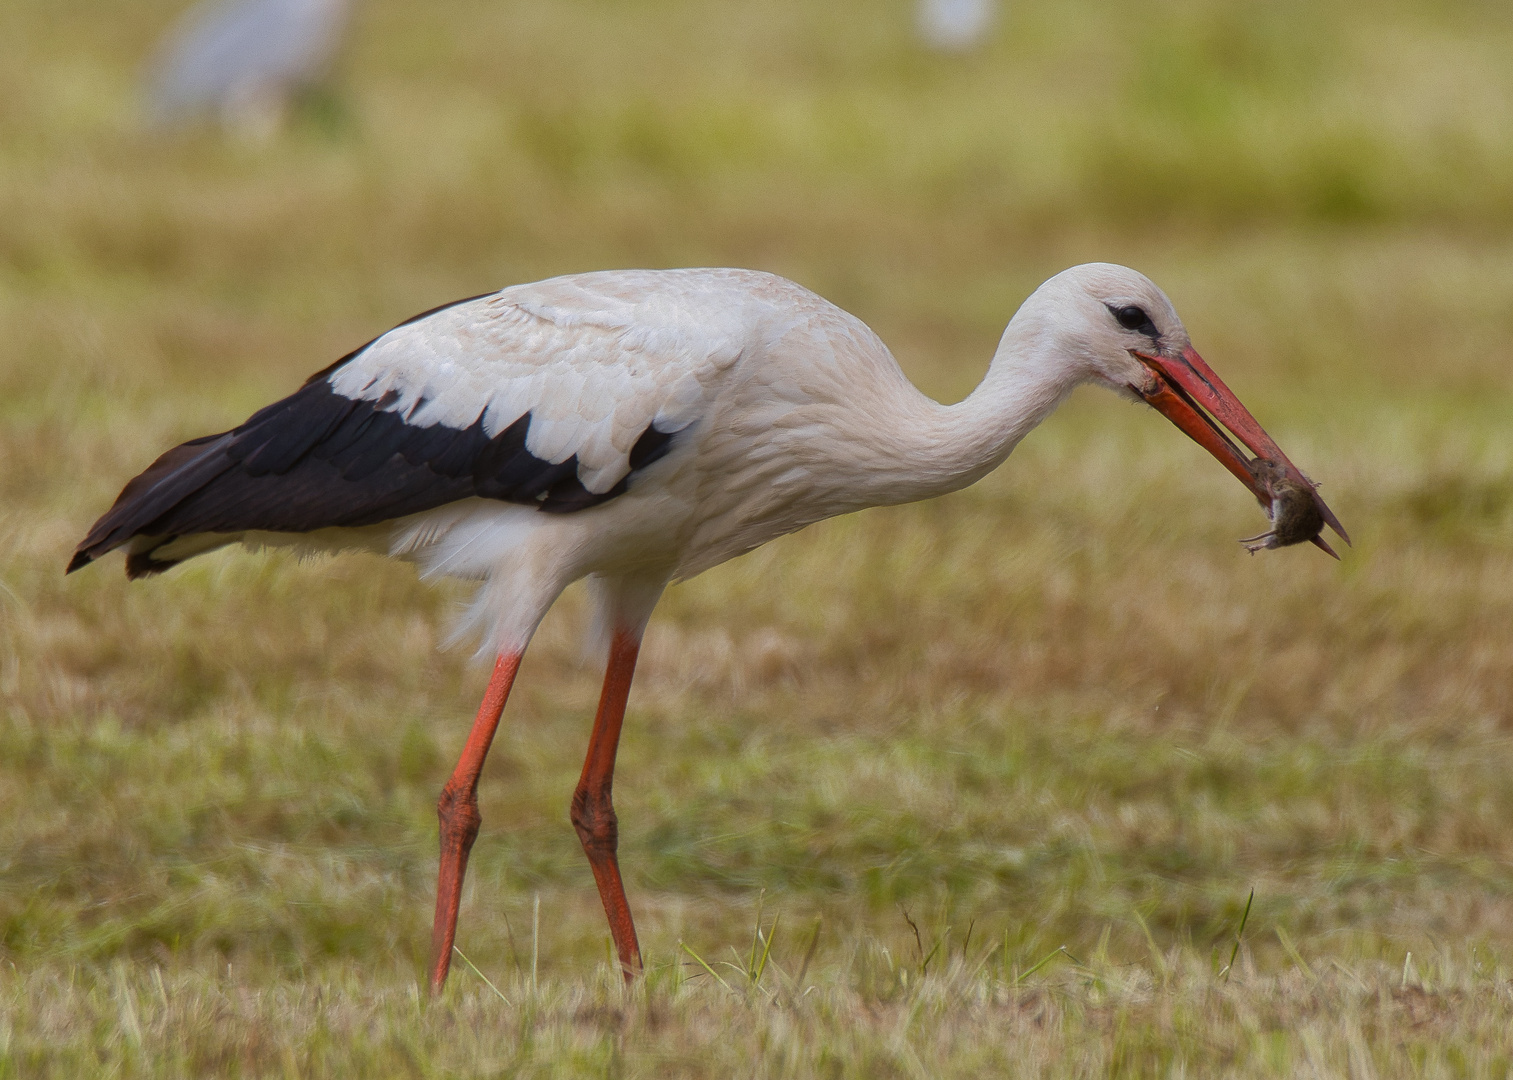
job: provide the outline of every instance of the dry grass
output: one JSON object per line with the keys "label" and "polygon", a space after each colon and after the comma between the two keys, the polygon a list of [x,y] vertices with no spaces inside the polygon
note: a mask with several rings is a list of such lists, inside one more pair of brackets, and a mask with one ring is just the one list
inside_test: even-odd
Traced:
{"label": "dry grass", "polygon": [[[923,56],[907,40],[907,5],[483,3],[365,7],[337,109],[262,149],[205,136],[155,142],[136,130],[135,67],[177,4],[15,0],[0,9],[0,967],[0,1075],[1235,1076],[1505,1076],[1513,1062],[1513,643],[1513,345],[1513,21],[1497,6],[1382,5],[1368,25],[1346,4],[1088,3],[1012,9],[994,46],[965,60]],[[1094,257],[1139,265],[1171,291],[1201,348],[1297,460],[1320,478],[1358,545],[1336,566],[1309,548],[1249,559],[1233,542],[1261,521],[1239,486],[1155,416],[1091,394],[1074,400],[990,479],[957,497],[825,523],[672,591],[652,625],[617,782],[624,862],[653,973],[627,997],[610,974],[601,912],[565,812],[598,687],[579,657],[576,597],[543,629],[490,762],[460,944],[510,1004],[462,967],[442,1003],[418,1001],[434,874],[434,805],[486,673],[440,643],[463,590],[421,588],[408,569],[358,557],[312,562],[222,552],[131,588],[111,563],[64,580],[67,553],[126,478],[172,441],[224,427],[368,336],[432,303],[574,268],[727,263],[787,272],[872,322],[923,388],[946,398],[968,390],[1017,300],[1057,268]],[[758,899],[781,920],[760,989],[717,962],[748,959]],[[1251,889],[1256,893],[1233,969],[1223,974]],[[678,942],[717,966],[731,990],[704,974]]]}
{"label": "dry grass", "polygon": [[861,941],[803,992],[770,967],[758,989],[690,979],[670,968],[653,970],[644,985],[627,994],[609,970],[562,980],[507,979],[497,990],[470,987],[429,1008],[415,985],[374,987],[371,972],[332,966],[316,978],[270,981],[253,988],[233,971],[166,974],[160,968],[118,963],[86,984],[65,974],[38,975],[15,986],[29,1003],[8,1035],[13,1075],[74,1077],[109,1070],[115,1075],[419,1076],[468,1075],[932,1077],[946,1075],[1036,1077],[1198,1074],[1236,1076],[1503,1076],[1513,1062],[1512,1007],[1506,974],[1466,957],[1428,957],[1429,973],[1363,964],[1224,980],[1173,953],[1154,955],[1155,968],[1088,959],[1016,985],[1013,972],[953,957],[923,976],[874,941]]}

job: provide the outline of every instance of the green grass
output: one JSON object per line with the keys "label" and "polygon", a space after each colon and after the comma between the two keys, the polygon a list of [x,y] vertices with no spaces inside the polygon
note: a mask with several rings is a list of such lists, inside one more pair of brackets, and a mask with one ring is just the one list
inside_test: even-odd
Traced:
{"label": "green grass", "polygon": [[[0,8],[0,1076],[1506,1076],[1513,1062],[1513,488],[1513,19],[1497,5],[1218,3],[1012,5],[993,44],[964,59],[929,56],[910,43],[908,4],[487,2],[427,6],[377,0],[362,10],[334,100],[262,147],[204,132],[163,140],[139,131],[138,66],[178,3],[14,0]],[[1001,472],[958,496],[822,524],[670,591],[649,632],[616,777],[622,858],[651,971],[628,992],[613,973],[601,909],[567,814],[599,682],[580,654],[582,600],[570,593],[533,646],[486,770],[458,945],[506,1001],[461,963],[441,1002],[420,996],[434,884],[437,794],[461,746],[488,669],[441,645],[467,589],[422,587],[409,569],[362,556],[312,561],[223,551],[131,587],[113,562],[63,578],[71,548],[127,479],[172,442],[226,427],[373,334],[431,304],[562,271],[633,265],[741,264],[792,275],[869,321],[924,390],[948,399],[970,390],[1014,306],[1045,276],[1094,257],[1135,264],[1170,291],[1201,350],[1325,493],[1357,541],[1340,565],[1307,548],[1247,557],[1235,542],[1263,525],[1240,485],[1153,414],[1087,391],[1034,434]],[[769,965],[750,985],[758,907]]]}

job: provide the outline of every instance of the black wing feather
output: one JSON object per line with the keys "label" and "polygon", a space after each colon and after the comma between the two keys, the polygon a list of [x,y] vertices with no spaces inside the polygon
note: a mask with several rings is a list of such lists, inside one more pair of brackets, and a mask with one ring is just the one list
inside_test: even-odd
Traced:
{"label": "black wing feather", "polygon": [[359,403],[333,394],[311,394],[297,393],[277,404],[281,407],[268,415],[257,414],[243,425],[244,436],[228,452],[251,476],[280,475],[290,470],[315,447],[331,437],[356,409]]}
{"label": "black wing feather", "polygon": [[[126,486],[110,510],[95,525],[74,555],[69,572],[138,536],[157,540],[152,548],[194,533],[309,532],[325,528],[371,525],[474,496],[524,504],[552,513],[576,512],[612,499],[628,489],[628,477],[603,494],[589,492],[577,477],[577,456],[555,465],[537,458],[525,448],[532,414],[526,413],[492,438],[485,433],[481,416],[468,427],[416,426],[391,409],[394,397],[358,402],[336,393],[327,378],[316,378],[290,396],[263,409],[231,431],[194,440],[168,451]],[[666,454],[673,436],[648,427],[630,453],[633,471]],[[132,552],[127,573],[133,577],[166,569],[172,562],[153,560],[151,548]]]}

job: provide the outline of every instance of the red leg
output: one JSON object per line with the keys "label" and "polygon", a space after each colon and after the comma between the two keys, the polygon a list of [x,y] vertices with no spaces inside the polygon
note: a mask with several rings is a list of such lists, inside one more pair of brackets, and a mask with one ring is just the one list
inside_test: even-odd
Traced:
{"label": "red leg", "polygon": [[432,995],[440,993],[448,975],[455,936],[462,885],[470,852],[481,822],[476,800],[476,791],[481,771],[520,663],[522,653],[500,655],[496,663],[490,683],[457,766],[442,792],[438,805],[440,828],[440,856],[436,908],[433,925],[431,988]]}
{"label": "red leg", "polygon": [[617,863],[617,819],[612,804],[611,791],[616,753],[639,647],[639,635],[620,630],[614,635],[602,693],[583,771],[572,801],[570,816],[591,865],[627,983],[641,968],[642,962],[634,925]]}

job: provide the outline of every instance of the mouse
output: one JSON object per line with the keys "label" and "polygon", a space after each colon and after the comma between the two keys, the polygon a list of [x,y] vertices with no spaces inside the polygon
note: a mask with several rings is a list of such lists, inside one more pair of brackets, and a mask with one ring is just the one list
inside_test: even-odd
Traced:
{"label": "mouse", "polygon": [[1252,471],[1262,483],[1271,498],[1267,511],[1273,527],[1269,532],[1240,541],[1252,554],[1259,550],[1280,548],[1313,540],[1323,531],[1324,520],[1312,488],[1289,478],[1283,465],[1264,459],[1256,459],[1251,465]]}

